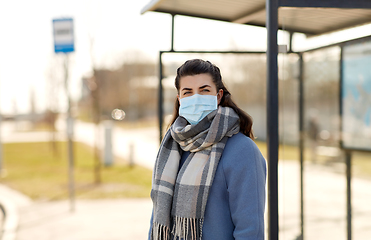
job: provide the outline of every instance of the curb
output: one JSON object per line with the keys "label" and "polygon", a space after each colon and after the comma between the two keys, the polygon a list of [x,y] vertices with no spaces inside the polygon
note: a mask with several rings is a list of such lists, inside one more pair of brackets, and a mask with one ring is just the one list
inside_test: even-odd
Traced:
{"label": "curb", "polygon": [[0,240],[15,240],[16,238],[16,233],[18,226],[19,223],[19,219],[16,205],[11,201],[7,199],[0,196],[0,209],[3,211],[4,215],[4,220],[0,234]]}

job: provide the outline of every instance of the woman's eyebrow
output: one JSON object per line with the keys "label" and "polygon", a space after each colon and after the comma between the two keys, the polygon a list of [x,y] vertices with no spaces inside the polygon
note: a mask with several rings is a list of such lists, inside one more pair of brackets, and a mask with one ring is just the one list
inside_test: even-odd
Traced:
{"label": "woman's eyebrow", "polygon": [[180,91],[188,91],[192,90],[192,88],[184,88]]}
{"label": "woman's eyebrow", "polygon": [[208,87],[212,87],[209,85],[204,85],[198,88],[201,89]]}

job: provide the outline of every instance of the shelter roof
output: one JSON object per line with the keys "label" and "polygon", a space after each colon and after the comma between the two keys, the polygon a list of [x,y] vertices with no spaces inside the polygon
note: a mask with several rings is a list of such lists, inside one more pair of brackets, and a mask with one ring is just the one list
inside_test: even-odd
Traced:
{"label": "shelter roof", "polygon": [[[353,27],[364,24],[371,23],[371,1],[359,0],[314,0],[310,1],[304,0],[281,0],[280,3],[278,23],[280,29],[288,31],[303,33],[309,35],[318,35]],[[142,9],[142,13],[149,11],[196,17],[259,26],[265,27],[266,23],[266,0],[152,0]]]}

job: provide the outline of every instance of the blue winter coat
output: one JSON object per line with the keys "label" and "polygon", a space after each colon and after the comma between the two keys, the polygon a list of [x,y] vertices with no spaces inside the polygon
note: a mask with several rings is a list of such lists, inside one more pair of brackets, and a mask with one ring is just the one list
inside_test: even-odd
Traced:
{"label": "blue winter coat", "polygon": [[[202,240],[264,240],[264,221],[265,199],[266,167],[266,162],[260,151],[256,145],[252,140],[241,133],[239,133],[229,138],[227,142],[217,168],[214,179],[207,202],[204,219]],[[184,152],[182,156],[180,166],[183,164],[190,152]]]}

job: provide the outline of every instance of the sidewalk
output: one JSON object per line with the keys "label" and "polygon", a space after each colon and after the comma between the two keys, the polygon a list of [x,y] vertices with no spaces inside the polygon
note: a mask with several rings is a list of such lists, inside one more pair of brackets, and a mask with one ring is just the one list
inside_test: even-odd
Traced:
{"label": "sidewalk", "polygon": [[[346,188],[345,165],[341,164],[332,166],[314,165],[309,163],[304,165],[304,236],[305,240],[318,240],[327,239],[346,240]],[[298,161],[280,161],[279,168],[279,205],[280,239],[294,240],[300,233],[300,166]],[[371,240],[371,181],[352,177],[352,239],[359,240]]]}
{"label": "sidewalk", "polygon": [[4,185],[0,185],[0,202],[6,209],[6,224],[2,240],[90,240],[99,240],[146,239],[148,235],[149,224],[152,205],[150,199],[128,199],[106,200],[77,200],[75,203],[75,210],[70,212],[70,201],[37,202],[33,202],[27,197],[10,189]]}
{"label": "sidewalk", "polygon": [[32,239],[43,240],[102,240],[147,239],[152,205],[150,199],[119,199],[117,200],[77,200],[74,212],[70,212],[69,201],[46,202],[34,203],[27,207],[21,209],[21,219],[17,236],[17,240],[28,240]]}

